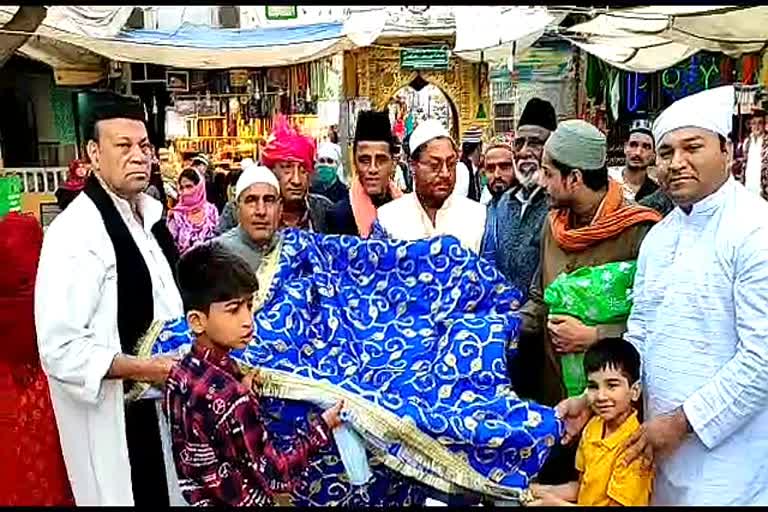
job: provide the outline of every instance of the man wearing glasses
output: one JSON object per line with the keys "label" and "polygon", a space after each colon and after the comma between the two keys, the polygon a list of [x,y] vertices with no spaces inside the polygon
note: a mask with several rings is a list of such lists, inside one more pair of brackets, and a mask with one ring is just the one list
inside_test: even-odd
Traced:
{"label": "man wearing glasses", "polygon": [[479,253],[486,217],[486,208],[479,203],[454,193],[458,155],[457,147],[447,130],[439,121],[430,119],[420,123],[410,136],[410,164],[414,179],[414,191],[379,208],[377,221],[374,225],[374,236],[406,240],[417,240],[443,235],[453,235],[467,248]]}
{"label": "man wearing glasses", "polygon": [[[555,129],[557,122],[554,108],[549,102],[534,97],[527,103],[521,116],[515,140],[514,156],[516,185],[489,206],[482,249],[482,255],[496,264],[499,271],[521,290],[528,290],[538,264],[540,255],[540,234],[548,209],[547,197],[544,189],[538,183],[544,144]],[[493,161],[490,148],[486,157],[486,172],[491,171],[488,167]]]}

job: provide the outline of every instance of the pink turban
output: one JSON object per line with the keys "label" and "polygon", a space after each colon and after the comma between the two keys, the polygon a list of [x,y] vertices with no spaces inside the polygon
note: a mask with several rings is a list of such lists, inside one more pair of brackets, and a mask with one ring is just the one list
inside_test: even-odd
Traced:
{"label": "pink turban", "polygon": [[296,130],[289,126],[287,118],[283,114],[278,114],[275,120],[274,128],[267,141],[266,145],[262,151],[261,162],[272,170],[276,163],[283,161],[297,161],[303,163],[306,169],[310,172],[314,170],[315,150],[315,142],[312,137],[302,135]]}

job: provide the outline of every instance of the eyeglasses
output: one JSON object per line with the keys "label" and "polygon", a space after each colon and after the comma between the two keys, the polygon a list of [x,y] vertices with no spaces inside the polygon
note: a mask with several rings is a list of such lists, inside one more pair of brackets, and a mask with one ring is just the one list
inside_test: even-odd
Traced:
{"label": "eyeglasses", "polygon": [[335,165],[335,160],[331,158],[319,158],[317,163],[321,165]]}
{"label": "eyeglasses", "polygon": [[438,174],[444,167],[448,169],[449,172],[455,172],[458,162],[458,160],[452,159],[450,160],[446,160],[416,161],[421,165],[427,168],[434,174]]}

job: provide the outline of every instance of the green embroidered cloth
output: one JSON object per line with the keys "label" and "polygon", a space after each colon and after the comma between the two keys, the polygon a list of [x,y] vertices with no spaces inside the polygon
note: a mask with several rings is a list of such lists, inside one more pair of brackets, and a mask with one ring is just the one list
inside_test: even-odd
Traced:
{"label": "green embroidered cloth", "polygon": [[[544,302],[549,306],[550,315],[567,315],[579,319],[586,325],[611,324],[625,321],[630,312],[632,304],[631,295],[636,269],[636,261],[614,262],[592,267],[583,267],[571,273],[559,275],[544,291]],[[567,354],[560,359],[564,383],[569,396],[578,396],[586,387],[586,377],[583,367],[583,353]]]}
{"label": "green embroidered cloth", "polygon": [[21,198],[22,186],[21,179],[17,176],[0,176],[0,217],[7,215],[10,212],[17,212],[21,211]]}

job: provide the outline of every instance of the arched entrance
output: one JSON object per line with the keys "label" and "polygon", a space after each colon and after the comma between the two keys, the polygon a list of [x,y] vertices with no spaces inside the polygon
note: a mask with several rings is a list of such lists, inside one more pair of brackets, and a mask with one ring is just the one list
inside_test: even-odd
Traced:
{"label": "arched entrance", "polygon": [[429,119],[437,119],[443,124],[456,141],[458,140],[460,119],[456,108],[451,98],[439,87],[429,82],[418,74],[411,82],[397,90],[390,99],[387,106],[390,114],[390,118],[394,131],[401,140],[408,134],[422,121]]}

